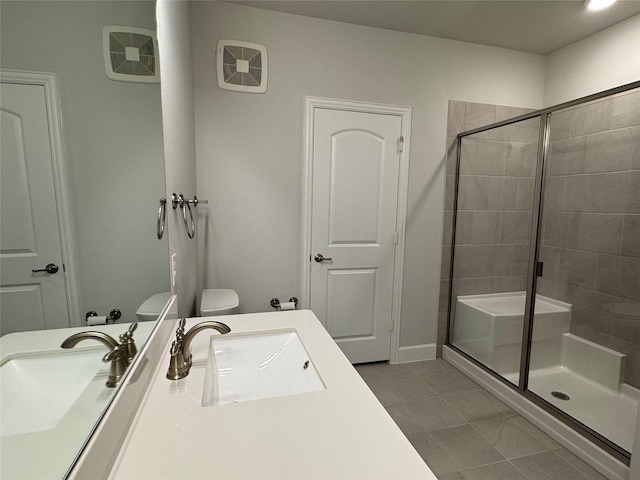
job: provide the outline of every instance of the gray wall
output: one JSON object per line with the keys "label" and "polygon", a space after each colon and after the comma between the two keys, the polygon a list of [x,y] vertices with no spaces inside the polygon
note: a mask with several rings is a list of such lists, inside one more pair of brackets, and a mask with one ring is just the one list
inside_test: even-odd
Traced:
{"label": "gray wall", "polygon": [[[454,99],[537,108],[541,106],[545,65],[544,57],[520,52],[290,15],[223,3],[195,1],[192,5],[192,37],[197,151],[198,195],[211,201],[207,209],[200,210],[200,269],[203,288],[235,288],[239,293],[242,312],[270,311],[269,298],[300,296],[302,181],[304,130],[304,95],[413,106],[413,115],[407,229],[403,287],[401,345],[436,344],[444,190],[445,140],[448,99]],[[215,52],[216,40],[227,38],[266,44],[269,58],[269,86],[266,94],[260,95],[223,91],[216,86]]]}
{"label": "gray wall", "polygon": [[640,80],[640,15],[636,15],[618,24],[548,55],[544,97],[544,106],[551,106],[621,85]]}
{"label": "gray wall", "polygon": [[137,308],[150,295],[168,290],[167,242],[156,239],[156,215],[159,197],[164,196],[164,178],[160,96],[160,85],[111,81],[106,77],[102,51],[102,28],[106,25],[125,25],[155,30],[155,1],[31,2],[1,1],[1,68],[6,69],[52,72],[57,74],[62,113],[64,150],[71,199],[82,313],[92,309],[105,316],[113,307],[123,310],[123,320],[134,321]]}
{"label": "gray wall", "polygon": [[[174,192],[192,198],[196,193],[196,175],[194,121],[194,106],[191,57],[190,28],[190,4],[186,2],[159,0],[157,5],[159,46],[162,59],[161,67],[162,87],[162,110],[165,145],[165,166],[167,181],[167,199]],[[196,240],[188,238],[180,211],[169,208],[167,218],[170,256],[176,254],[176,285],[172,287],[172,293],[178,295],[178,316],[190,316],[196,313],[196,299],[198,292],[198,254]]]}

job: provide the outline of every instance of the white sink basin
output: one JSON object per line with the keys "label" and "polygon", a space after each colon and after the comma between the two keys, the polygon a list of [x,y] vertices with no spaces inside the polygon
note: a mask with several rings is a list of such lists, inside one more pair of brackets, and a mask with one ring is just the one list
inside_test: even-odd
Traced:
{"label": "white sink basin", "polygon": [[102,360],[102,349],[59,353],[57,352],[45,352],[10,359],[0,366],[0,431],[2,436],[22,434],[47,430],[55,427],[97,374],[104,364]]}
{"label": "white sink basin", "polygon": [[295,330],[233,336],[211,336],[202,405],[209,406],[305,393],[326,389]]}

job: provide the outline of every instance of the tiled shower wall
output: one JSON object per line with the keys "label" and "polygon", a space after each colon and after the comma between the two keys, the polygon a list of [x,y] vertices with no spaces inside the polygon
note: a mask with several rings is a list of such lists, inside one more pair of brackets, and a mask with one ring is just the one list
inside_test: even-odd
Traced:
{"label": "tiled shower wall", "polygon": [[[627,355],[626,382],[640,388],[640,92],[634,92],[552,115],[549,159],[546,172],[542,238],[540,256],[545,265],[544,272],[538,283],[538,293],[573,304],[571,332]],[[464,147],[478,159],[472,165],[470,158],[462,157],[460,187],[465,193],[459,200],[457,257],[462,265],[454,273],[454,288],[457,295],[524,290],[533,185],[533,166],[528,171],[525,162],[535,163],[538,119],[531,119],[519,132],[507,127],[477,135],[465,141]],[[439,346],[445,343],[448,308],[449,267],[453,206],[455,159],[455,137],[457,133],[525,113],[524,109],[450,101],[447,135],[446,197],[438,339]]]}
{"label": "tiled shower wall", "polygon": [[[461,159],[457,231],[456,269],[454,273],[454,295],[493,293],[524,290],[528,255],[539,120],[534,119],[468,137],[463,140],[463,155]],[[444,344],[446,335],[453,209],[454,199],[454,179],[456,159],[455,136],[461,132],[520,115],[530,111],[525,109],[456,101],[450,101],[447,134],[448,157],[446,167],[446,188],[442,267],[439,314],[438,346]]]}
{"label": "tiled shower wall", "polygon": [[540,260],[544,262],[544,273],[538,282],[538,293],[573,304],[571,332],[579,336],[627,355],[626,382],[640,388],[640,92],[636,91],[551,115],[549,160],[545,178],[543,225]]}

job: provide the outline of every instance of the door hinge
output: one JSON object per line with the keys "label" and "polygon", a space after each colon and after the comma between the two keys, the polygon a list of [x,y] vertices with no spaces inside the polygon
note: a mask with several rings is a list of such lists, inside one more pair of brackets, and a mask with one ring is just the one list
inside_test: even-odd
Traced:
{"label": "door hinge", "polygon": [[402,153],[404,148],[404,138],[402,135],[398,140],[398,149],[399,153]]}
{"label": "door hinge", "polygon": [[393,319],[392,318],[390,328],[390,332],[393,332],[395,329],[395,320]]}
{"label": "door hinge", "polygon": [[536,276],[538,277],[542,277],[543,275],[543,268],[544,262],[537,261],[536,264]]}
{"label": "door hinge", "polygon": [[399,242],[399,232],[395,232],[393,238],[393,242],[394,244],[398,244]]}
{"label": "door hinge", "polygon": [[63,272],[66,272],[66,265],[64,263],[62,264]]}

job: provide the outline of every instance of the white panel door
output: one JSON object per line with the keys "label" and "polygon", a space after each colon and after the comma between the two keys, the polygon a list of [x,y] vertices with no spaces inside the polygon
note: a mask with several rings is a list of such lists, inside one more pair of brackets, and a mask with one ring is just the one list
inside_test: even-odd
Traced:
{"label": "white panel door", "polygon": [[396,242],[399,166],[399,141],[401,134],[401,116],[316,108],[314,115],[313,149],[310,293],[310,307],[353,364],[389,359],[394,275],[395,246]]}
{"label": "white panel door", "polygon": [[[3,82],[0,86],[1,141],[0,146],[0,216],[2,224],[0,231],[0,334],[31,330],[69,327],[69,320],[62,254],[53,180],[52,152],[44,87],[40,85],[11,84]],[[32,272],[44,268],[51,263],[58,269],[50,268],[50,272]]]}

